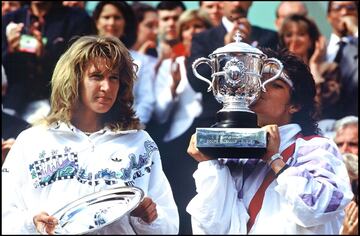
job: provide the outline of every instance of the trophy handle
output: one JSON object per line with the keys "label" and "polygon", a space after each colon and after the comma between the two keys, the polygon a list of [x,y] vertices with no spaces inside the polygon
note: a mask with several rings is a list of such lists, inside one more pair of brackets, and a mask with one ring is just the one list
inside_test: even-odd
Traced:
{"label": "trophy handle", "polygon": [[196,77],[201,80],[209,84],[209,87],[207,89],[208,92],[211,91],[212,87],[212,83],[207,79],[198,73],[196,69],[200,64],[204,63],[210,66],[210,68],[212,68],[210,60],[204,57],[200,57],[193,62],[192,67],[193,72]]}
{"label": "trophy handle", "polygon": [[[281,74],[283,70],[283,66],[282,62],[275,58],[269,58],[264,61],[263,71],[262,69],[261,75],[264,71],[264,68],[266,68],[266,64],[274,64],[278,66],[279,68],[276,74],[272,77],[266,80],[261,86],[263,91],[266,92],[265,85],[268,83],[273,81],[278,78]],[[268,72],[271,72],[271,68],[270,68]]]}

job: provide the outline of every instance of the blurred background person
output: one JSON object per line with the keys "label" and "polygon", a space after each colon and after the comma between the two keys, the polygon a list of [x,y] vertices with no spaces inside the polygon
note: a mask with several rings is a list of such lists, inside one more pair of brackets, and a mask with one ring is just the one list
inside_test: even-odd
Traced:
{"label": "blurred background person", "polygon": [[176,24],[182,12],[186,10],[185,4],[181,1],[160,1],[156,7],[158,13],[159,19],[158,45],[157,51],[158,53],[158,65],[159,67],[162,61],[163,60],[171,57],[174,52],[177,56],[184,55],[184,48],[179,39],[177,33]]}
{"label": "blurred background person", "polygon": [[[20,132],[29,127],[29,123],[28,123],[22,119],[10,112],[10,114],[2,105],[2,135],[1,133],[2,141],[2,163],[3,163],[7,155],[7,154],[14,143],[16,138],[20,133]],[[2,76],[2,97],[4,97],[6,93],[7,87],[7,77],[4,69],[2,65],[1,67],[2,73],[1,78]]]}
{"label": "blurred background person", "polygon": [[320,34],[320,32],[315,22],[307,17],[300,15],[290,15],[284,19],[284,20],[279,31],[279,43],[280,47],[285,47],[292,53],[298,56],[309,66],[314,78],[316,84],[320,83],[322,80],[319,70],[320,65],[325,62],[326,44],[326,38]]}
{"label": "blurred background person", "polygon": [[283,22],[283,21],[287,16],[295,14],[299,15],[306,16],[308,15],[308,11],[306,6],[304,2],[298,1],[281,1],[278,6],[275,13],[276,13],[275,26],[278,31],[279,31]]}
{"label": "blurred background person", "polygon": [[327,47],[327,61],[339,63],[341,74],[342,87],[341,92],[341,101],[345,109],[346,115],[353,115],[358,116],[358,1],[329,1],[327,9],[327,19],[333,29]]}
{"label": "blurred background person", "polygon": [[346,235],[358,235],[358,116],[348,116],[343,118],[336,121],[334,128],[335,131],[334,140],[343,155],[343,160],[347,168],[349,176],[350,182],[354,196],[353,200],[349,204],[345,209],[345,216],[342,227],[339,234]]}
{"label": "blurred background person", "polygon": [[133,2],[131,6],[137,19],[138,26],[137,27],[137,37],[136,41],[132,47],[132,49],[140,53],[150,55],[154,57],[158,56],[156,51],[159,22],[157,11],[155,8],[150,5],[143,3],[137,2]]}
{"label": "blurred background person", "polygon": [[334,140],[337,145],[342,153],[352,153],[358,155],[358,117],[354,116],[348,116],[338,120],[335,124],[334,128],[335,134]]}
{"label": "blurred background person", "polygon": [[177,23],[177,31],[180,39],[185,48],[185,55],[171,58],[163,60],[157,74],[155,84],[156,106],[154,114],[158,124],[157,129],[161,129],[160,133],[158,134],[161,154],[165,157],[162,159],[164,170],[174,191],[174,197],[178,207],[180,218],[180,234],[191,234],[191,220],[190,216],[185,209],[192,196],[195,194],[195,186],[191,176],[196,167],[194,161],[190,158],[185,158],[189,155],[186,153],[187,143],[193,131],[189,129],[197,116],[202,112],[201,101],[201,93],[196,93],[191,87],[188,81],[185,65],[185,62],[190,54],[192,36],[212,27],[212,22],[206,13],[201,10],[185,10],[180,16]]}
{"label": "blurred background person", "polygon": [[85,1],[62,1],[62,3],[64,6],[73,7],[77,7],[83,9],[85,9]]}
{"label": "blurred background person", "polygon": [[100,1],[94,10],[93,17],[98,31],[98,35],[105,36],[114,36],[120,39],[129,50],[133,59],[138,68],[137,75],[137,79],[134,85],[133,91],[135,100],[134,105],[136,113],[143,125],[147,124],[151,118],[154,107],[155,101],[153,85],[153,82],[155,78],[155,72],[154,68],[157,61],[151,57],[131,49],[136,41],[137,27],[136,17],[130,5],[124,1]]}
{"label": "blurred background person", "polygon": [[345,218],[344,218],[342,227],[340,230],[340,234],[343,235],[358,235],[358,196],[359,192],[358,187],[358,155],[356,155],[352,153],[344,153],[343,156],[343,160],[347,168],[351,184],[353,193],[354,193],[354,197],[353,199],[345,209]]}
{"label": "blurred background person", "polygon": [[15,11],[6,14],[2,19],[2,60],[8,79],[8,89],[3,101],[3,105],[8,108],[15,110],[19,116],[31,123],[45,115],[49,112],[49,99],[50,91],[49,82],[56,62],[67,46],[70,39],[75,36],[85,35],[94,33],[94,26],[91,19],[85,11],[81,9],[62,6],[61,2],[30,1],[30,5],[26,5]]}
{"label": "blurred background person", "polygon": [[17,10],[27,3],[28,2],[22,1],[4,1],[0,2],[2,3],[2,16],[3,16],[8,13],[13,11]]}
{"label": "blurred background person", "polygon": [[210,19],[212,22],[213,26],[217,26],[220,25],[223,14],[223,6],[221,1],[199,1],[199,9],[204,11],[209,15]]}

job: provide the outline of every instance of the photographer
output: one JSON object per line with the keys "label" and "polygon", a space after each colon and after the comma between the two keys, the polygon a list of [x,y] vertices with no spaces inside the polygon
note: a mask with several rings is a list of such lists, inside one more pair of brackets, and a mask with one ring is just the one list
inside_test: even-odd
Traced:
{"label": "photographer", "polygon": [[48,101],[50,92],[49,84],[53,70],[57,60],[64,51],[69,41],[73,36],[90,34],[94,32],[93,23],[91,19],[84,10],[76,8],[65,7],[59,2],[31,1],[29,6],[27,5],[16,11],[6,14],[2,19],[2,54],[3,64],[8,77],[8,91],[3,101],[5,107],[15,110],[18,115],[32,122],[31,116],[39,109],[43,113],[47,113],[49,109]]}

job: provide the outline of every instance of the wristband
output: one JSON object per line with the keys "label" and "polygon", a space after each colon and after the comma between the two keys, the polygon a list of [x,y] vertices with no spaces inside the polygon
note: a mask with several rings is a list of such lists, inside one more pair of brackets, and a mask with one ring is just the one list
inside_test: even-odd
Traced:
{"label": "wristband", "polygon": [[281,153],[276,153],[268,159],[268,165],[271,166],[272,162],[276,160],[276,159],[280,159],[283,160],[283,157],[279,154]]}

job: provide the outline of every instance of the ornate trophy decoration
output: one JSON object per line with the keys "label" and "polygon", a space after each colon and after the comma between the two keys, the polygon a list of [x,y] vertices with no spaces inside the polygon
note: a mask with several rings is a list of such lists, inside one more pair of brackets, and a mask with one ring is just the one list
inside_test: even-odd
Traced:
{"label": "ornate trophy decoration", "polygon": [[[260,158],[266,152],[266,132],[257,126],[257,119],[256,114],[249,109],[249,106],[255,102],[259,97],[262,89],[265,93],[265,85],[270,82],[278,78],[282,72],[283,66],[281,62],[275,58],[269,58],[261,51],[241,41],[240,33],[238,31],[234,37],[235,41],[223,47],[217,49],[209,55],[210,59],[202,57],[195,60],[192,66],[194,75],[199,79],[209,84],[208,92],[212,91],[216,100],[223,105],[223,108],[216,113],[216,123],[210,128],[196,128],[197,140],[197,148],[206,154],[215,158]],[[211,81],[198,73],[196,68],[203,63],[207,64],[211,69]],[[271,78],[265,78],[262,73],[267,73],[271,71],[275,73]]]}

